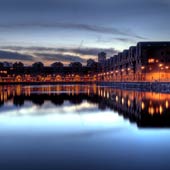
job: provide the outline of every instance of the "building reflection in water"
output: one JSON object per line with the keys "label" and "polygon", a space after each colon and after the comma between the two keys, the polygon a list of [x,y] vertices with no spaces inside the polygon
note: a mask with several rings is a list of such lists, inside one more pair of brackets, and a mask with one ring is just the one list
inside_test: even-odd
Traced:
{"label": "building reflection in water", "polygon": [[23,106],[25,101],[31,101],[33,104],[41,106],[43,105],[45,101],[49,101],[56,105],[63,105],[64,101],[68,101],[74,104],[81,104],[85,100],[90,103],[97,104],[100,110],[110,109],[116,111],[120,115],[122,115],[125,119],[129,119],[130,123],[136,123],[138,127],[170,127],[170,94],[147,92],[133,91],[123,90],[106,87],[101,87],[94,85],[88,86],[70,85],[40,86],[24,86],[18,85],[16,86],[0,86],[0,107],[3,107],[7,102],[19,107]]}

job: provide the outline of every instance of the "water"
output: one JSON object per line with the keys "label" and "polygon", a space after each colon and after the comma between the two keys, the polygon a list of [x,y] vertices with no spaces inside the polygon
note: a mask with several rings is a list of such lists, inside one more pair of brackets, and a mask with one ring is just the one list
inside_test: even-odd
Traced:
{"label": "water", "polygon": [[0,86],[0,170],[63,170],[92,170],[147,169],[170,169],[170,112],[170,94],[164,94],[148,92],[128,91],[106,87],[69,85],[64,86],[58,85],[53,86]]}

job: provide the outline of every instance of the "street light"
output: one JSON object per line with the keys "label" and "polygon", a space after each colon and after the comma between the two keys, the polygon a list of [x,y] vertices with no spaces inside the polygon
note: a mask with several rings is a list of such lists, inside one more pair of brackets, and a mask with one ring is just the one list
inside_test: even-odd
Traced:
{"label": "street light", "polygon": [[159,64],[159,67],[162,67],[163,65],[164,64]]}
{"label": "street light", "polygon": [[159,65],[159,83],[160,81],[160,69],[162,69],[163,64],[161,62]]}
{"label": "street light", "polygon": [[[143,70],[141,71],[145,70],[144,74],[145,82],[146,80],[146,73],[145,66],[141,66],[141,70]],[[142,72],[142,73],[143,73],[144,72]],[[142,76],[142,75],[141,74],[141,76]],[[141,78],[142,80],[142,77]]]}
{"label": "street light", "polygon": [[165,66],[165,69],[168,71],[165,71],[167,82],[169,78],[169,73],[168,69],[169,71],[169,66]]}
{"label": "street light", "polygon": [[122,82],[124,69],[121,69],[121,82]]}
{"label": "street light", "polygon": [[141,66],[141,69],[144,70],[145,68],[145,66]]}

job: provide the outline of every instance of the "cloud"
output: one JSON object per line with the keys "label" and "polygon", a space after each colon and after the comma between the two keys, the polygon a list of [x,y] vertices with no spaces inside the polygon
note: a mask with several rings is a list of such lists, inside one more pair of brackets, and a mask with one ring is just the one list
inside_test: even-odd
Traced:
{"label": "cloud", "polygon": [[2,51],[0,51],[0,59],[13,60],[18,60],[29,61],[33,61],[34,59],[34,57],[30,55],[18,53],[16,52]]}
{"label": "cloud", "polygon": [[99,25],[93,25],[78,23],[57,22],[53,23],[41,23],[35,22],[37,23],[22,23],[4,24],[0,24],[0,28],[10,29],[17,28],[30,28],[34,27],[47,28],[56,28],[74,30],[78,30],[94,32],[98,33],[114,35],[119,35],[128,36],[139,39],[146,39],[146,38],[136,34],[129,30],[123,30],[113,27],[107,27]]}
{"label": "cloud", "polygon": [[43,53],[32,53],[32,55],[26,54],[22,54],[17,52],[5,51],[0,51],[0,59],[7,60],[13,60],[13,61],[17,60],[17,61],[19,60],[23,62],[30,61],[28,62],[43,61],[41,62],[52,61],[50,62],[59,61],[64,63],[75,62],[79,62],[84,63],[87,61],[79,56],[75,55],[66,55],[62,54],[58,53],[60,54]]}
{"label": "cloud", "polygon": [[48,47],[50,48],[46,47],[40,47],[32,46],[28,47],[18,46],[1,46],[0,49],[10,50],[19,51],[27,50],[30,51],[51,51],[52,50],[53,51],[57,49],[58,48],[54,48]]}
{"label": "cloud", "polygon": [[[97,56],[98,53],[102,51],[106,52],[107,54],[112,55],[117,54],[119,51],[113,48],[88,48],[84,47],[80,48],[56,48],[40,47],[29,47],[13,46],[3,46],[5,47],[1,47],[1,49],[9,50],[20,51],[25,51],[36,52],[37,54],[43,52],[43,53],[47,52],[60,53],[72,53],[77,54],[73,56],[77,57],[77,55],[81,56],[82,55]],[[48,53],[44,55],[48,56],[46,55],[51,55],[51,53]]]}
{"label": "cloud", "polygon": [[23,62],[24,63],[30,64],[34,62],[39,61],[43,62],[49,65],[51,63],[57,61],[62,62],[65,64],[67,64],[71,62],[81,62],[82,64],[86,64],[87,59],[91,58],[93,59],[97,59],[97,57],[98,53],[102,51],[106,52],[108,57],[112,56],[120,52],[113,48],[66,48],[59,48],[39,47],[32,47],[12,46],[3,46],[5,47],[0,47],[0,59],[7,60],[13,60],[15,63],[15,60],[19,60]]}
{"label": "cloud", "polygon": [[43,53],[35,53],[33,54],[37,56],[42,60],[48,60],[53,61],[68,62],[79,62],[83,63],[87,61],[86,60],[78,56],[74,55],[69,55],[59,54]]}
{"label": "cloud", "polygon": [[116,40],[123,42],[131,42],[129,43],[133,42],[137,42],[132,39],[128,38],[113,38]]}
{"label": "cloud", "polygon": [[96,57],[98,53],[102,51],[106,52],[108,54],[112,54],[113,55],[118,53],[118,51],[113,48],[106,48],[108,49],[104,48],[82,48],[80,49],[70,49],[71,52],[77,53],[83,55],[96,55]]}

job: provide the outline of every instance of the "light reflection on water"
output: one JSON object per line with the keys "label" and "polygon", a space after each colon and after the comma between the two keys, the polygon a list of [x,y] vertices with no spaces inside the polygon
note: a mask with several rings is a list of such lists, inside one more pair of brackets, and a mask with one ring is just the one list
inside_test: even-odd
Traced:
{"label": "light reflection on water", "polygon": [[169,130],[170,124],[170,104],[170,94],[166,94],[147,92],[131,91],[95,86],[70,86],[53,85],[51,86],[0,86],[0,146],[1,150],[0,155],[0,168],[5,170],[10,169],[31,169],[35,170],[52,169],[95,169],[99,170],[122,169],[169,169],[170,153],[170,146],[169,148],[170,136]]}

